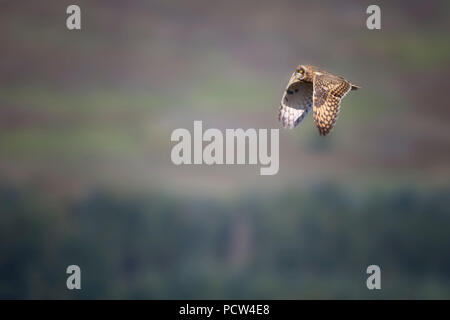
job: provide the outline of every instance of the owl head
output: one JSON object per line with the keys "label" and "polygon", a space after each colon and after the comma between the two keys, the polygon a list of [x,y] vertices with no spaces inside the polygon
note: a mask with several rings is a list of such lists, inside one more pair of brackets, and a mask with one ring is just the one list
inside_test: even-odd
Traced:
{"label": "owl head", "polygon": [[312,82],[313,79],[314,67],[309,66],[305,65],[299,65],[294,73],[294,76],[296,80],[304,81],[308,82]]}

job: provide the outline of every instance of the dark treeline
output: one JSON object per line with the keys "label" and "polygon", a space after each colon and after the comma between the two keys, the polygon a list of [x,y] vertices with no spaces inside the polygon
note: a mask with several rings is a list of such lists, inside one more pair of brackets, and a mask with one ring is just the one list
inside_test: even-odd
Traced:
{"label": "dark treeline", "polygon": [[[320,185],[308,190],[291,189],[276,195],[245,195],[234,201],[179,198],[158,194],[126,196],[107,191],[95,193],[75,201],[56,203],[49,201],[33,192],[0,187],[0,298],[146,298],[150,299],[179,298],[450,298],[450,205],[449,188],[422,191],[411,188],[398,188],[393,191],[369,190],[355,194],[332,185]],[[375,292],[366,289],[366,267],[372,264],[380,265],[382,273],[382,290]],[[82,291],[66,290],[66,267],[71,264],[80,265],[82,272]]]}

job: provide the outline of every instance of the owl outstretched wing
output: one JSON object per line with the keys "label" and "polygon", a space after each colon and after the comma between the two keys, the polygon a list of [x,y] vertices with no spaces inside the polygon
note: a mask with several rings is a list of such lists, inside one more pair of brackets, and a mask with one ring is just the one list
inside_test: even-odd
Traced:
{"label": "owl outstretched wing", "polygon": [[313,92],[313,85],[310,83],[299,81],[292,83],[292,77],[284,93],[280,104],[278,117],[284,128],[288,128],[291,129],[297,126],[309,112],[312,108]]}
{"label": "owl outstretched wing", "polygon": [[317,73],[314,77],[313,90],[314,88],[313,101],[314,119],[320,135],[324,136],[330,133],[334,126],[340,111],[340,103],[342,98],[351,90],[352,86],[349,82],[342,78],[328,74]]}

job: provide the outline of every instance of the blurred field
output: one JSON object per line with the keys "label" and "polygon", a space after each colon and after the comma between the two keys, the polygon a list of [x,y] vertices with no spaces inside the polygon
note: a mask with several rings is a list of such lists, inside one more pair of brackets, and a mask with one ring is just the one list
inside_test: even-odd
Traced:
{"label": "blurred field", "polygon": [[[381,1],[382,30],[367,31],[365,10],[371,1],[326,1],[318,3],[295,1],[107,1],[77,1],[82,10],[82,31],[67,31],[65,8],[73,2],[45,0],[35,4],[23,1],[0,1],[0,251],[0,298],[439,298],[450,298],[449,210],[450,172],[450,113],[447,90],[450,67],[450,5],[445,1]],[[257,166],[174,166],[170,160],[172,130],[182,127],[192,130],[193,120],[202,120],[204,128],[278,128],[277,106],[292,69],[299,63],[312,64],[344,76],[363,88],[346,96],[335,130],[329,138],[319,137],[311,115],[294,131],[280,131],[280,170],[277,176],[260,176]],[[70,293],[65,287],[65,266],[78,263],[83,271],[83,291]],[[370,264],[381,265],[383,290],[374,293],[365,288],[365,268]]]}

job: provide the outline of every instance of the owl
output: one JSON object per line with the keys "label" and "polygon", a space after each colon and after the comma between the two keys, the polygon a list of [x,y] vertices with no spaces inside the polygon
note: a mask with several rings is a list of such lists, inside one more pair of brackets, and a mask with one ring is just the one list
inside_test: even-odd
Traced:
{"label": "owl", "polygon": [[334,75],[309,65],[299,65],[291,77],[282,98],[279,110],[279,120],[282,124],[284,128],[294,128],[304,119],[312,108],[314,112],[314,120],[320,135],[324,136],[330,133],[334,126],[340,110],[340,103],[342,98],[351,90],[355,90],[360,87],[351,83],[343,77]]}

